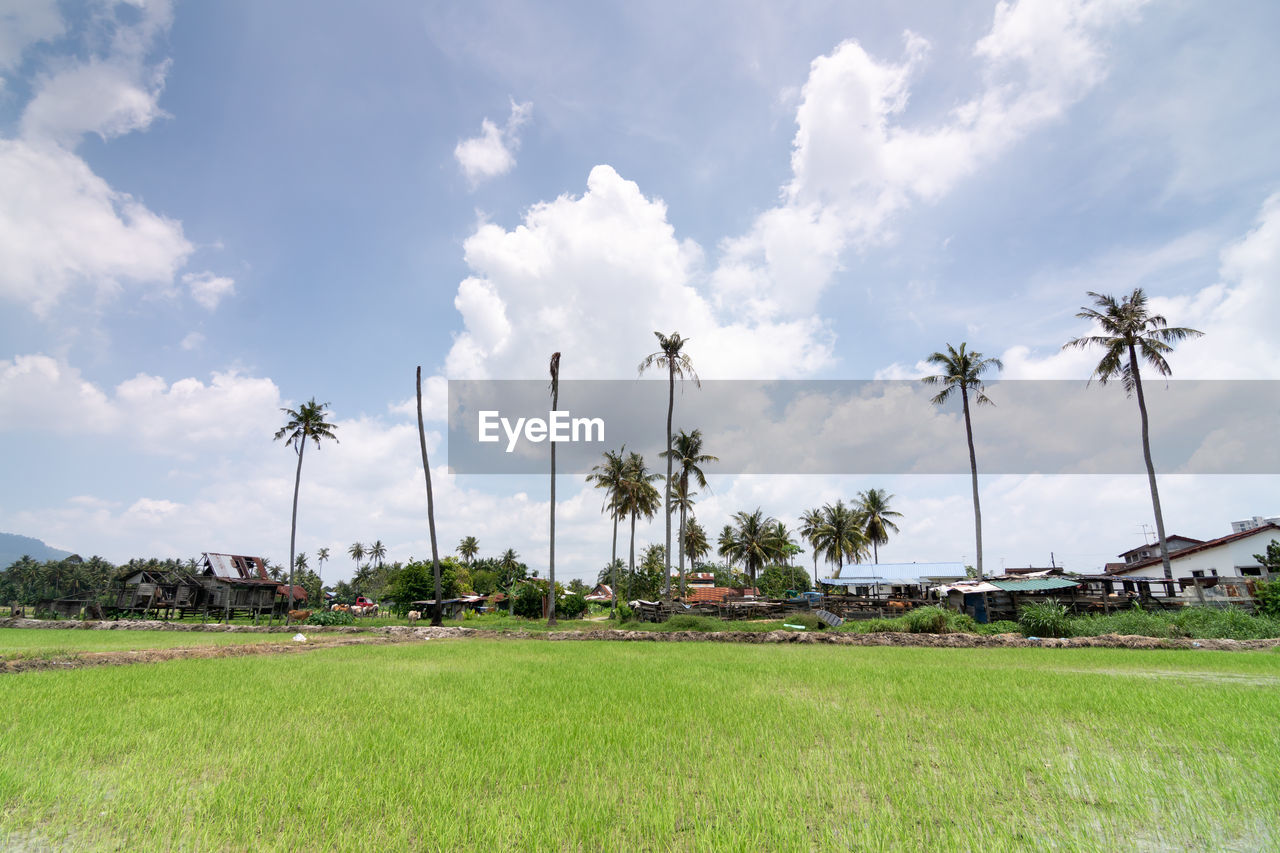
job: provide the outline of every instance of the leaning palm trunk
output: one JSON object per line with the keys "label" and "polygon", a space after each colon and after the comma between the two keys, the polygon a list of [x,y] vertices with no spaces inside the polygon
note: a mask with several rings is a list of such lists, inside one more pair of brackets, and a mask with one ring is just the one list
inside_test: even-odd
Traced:
{"label": "leaning palm trunk", "polygon": [[299,442],[298,453],[298,461],[295,482],[295,491],[293,501],[291,528],[288,609],[289,613],[294,610],[294,570],[296,539],[296,523],[301,471],[303,456],[305,449],[305,437]]}
{"label": "leaning palm trunk", "polygon": [[630,595],[631,587],[635,577],[635,531],[637,514],[634,510],[631,515],[630,547],[629,558],[628,595]]}
{"label": "leaning palm trunk", "polygon": [[1161,555],[1163,574],[1166,579],[1172,579],[1173,576],[1167,547],[1167,543],[1156,479],[1149,443],[1149,427],[1148,418],[1135,349],[1131,344],[1129,348],[1130,365],[1140,413],[1143,450],[1152,500]]}
{"label": "leaning palm trunk", "polygon": [[[684,598],[686,594],[685,559],[686,527],[686,508],[683,501],[680,509],[679,544],[679,583],[680,597]],[[687,493],[687,484],[685,490]]]}
{"label": "leaning palm trunk", "polygon": [[435,594],[435,602],[430,625],[438,627],[442,625],[442,590],[441,573],[434,516],[433,492],[425,436],[425,430],[422,410],[421,369],[419,365],[416,376],[417,411],[421,453],[426,484],[428,511],[428,519],[432,553]]}
{"label": "leaning palm trunk", "polygon": [[984,577],[981,521],[976,456],[973,439],[967,392],[962,386],[961,390],[971,470],[972,493],[974,509],[976,548],[976,567],[977,577],[980,581]]}
{"label": "leaning palm trunk", "polygon": [[674,400],[674,386],[675,364],[674,359],[669,359],[669,401],[666,425],[666,451],[667,471],[665,485],[665,533],[664,580],[665,598],[671,599],[670,557],[671,553],[671,515],[670,511],[672,494],[672,424]]}

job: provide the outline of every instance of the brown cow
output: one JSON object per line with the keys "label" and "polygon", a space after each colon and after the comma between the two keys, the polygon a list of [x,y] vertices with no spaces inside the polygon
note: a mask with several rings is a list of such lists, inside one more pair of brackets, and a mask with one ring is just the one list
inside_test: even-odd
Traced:
{"label": "brown cow", "polygon": [[302,622],[309,618],[312,614],[312,610],[291,610],[288,614],[288,622]]}

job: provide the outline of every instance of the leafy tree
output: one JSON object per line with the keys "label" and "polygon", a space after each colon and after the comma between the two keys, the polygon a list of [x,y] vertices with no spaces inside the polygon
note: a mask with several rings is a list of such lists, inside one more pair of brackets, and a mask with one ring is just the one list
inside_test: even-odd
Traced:
{"label": "leafy tree", "polygon": [[805,511],[801,517],[801,525],[800,534],[809,544],[813,555],[814,569],[814,577],[817,578],[819,553],[818,540],[818,532],[823,522],[822,509],[814,508]]}
{"label": "leafy tree", "polygon": [[521,584],[514,593],[513,600],[513,614],[528,619],[542,619],[546,592],[545,583],[528,581]]}
{"label": "leafy tree", "polygon": [[[678,479],[676,484],[680,517],[679,538],[679,581],[681,598],[686,594],[685,572],[684,568],[686,525],[688,511],[692,503],[690,487],[691,481],[703,489],[709,488],[702,465],[719,461],[717,457],[703,453],[703,437],[700,430],[696,429],[691,432],[681,431],[674,441],[674,449],[669,438],[668,449],[659,456],[667,456],[670,464],[670,454],[674,453],[680,468]],[[668,500],[668,512],[671,504]]]}
{"label": "leafy tree", "polygon": [[571,592],[558,599],[556,609],[558,616],[565,619],[578,619],[588,607],[583,592],[578,592]]}
{"label": "leafy tree", "polygon": [[380,540],[376,540],[369,548],[368,555],[373,563],[377,566],[381,567],[387,552],[386,546]]}
{"label": "leafy tree", "polygon": [[473,567],[471,571],[471,584],[472,588],[476,594],[488,596],[491,595],[498,590],[498,574],[490,569]]}
{"label": "leafy tree", "polygon": [[[1083,307],[1076,316],[1097,323],[1103,334],[1074,338],[1063,345],[1063,349],[1102,346],[1104,353],[1093,374],[1102,385],[1119,376],[1127,396],[1136,396],[1140,415],[1142,443],[1165,578],[1173,578],[1149,440],[1149,425],[1140,372],[1140,358],[1162,376],[1169,377],[1172,372],[1164,356],[1173,350],[1172,344],[1191,338],[1203,336],[1201,331],[1182,327],[1170,327],[1165,316],[1149,313],[1143,288],[1136,288],[1118,302],[1114,297],[1089,291],[1088,295],[1094,300],[1095,308]],[[981,572],[981,555],[977,566]]]}
{"label": "leafy tree", "polygon": [[[409,561],[398,571],[387,592],[387,597],[394,601],[403,610],[408,610],[413,601],[434,600],[436,579],[434,564],[424,561]],[[445,558],[440,561],[440,583],[443,600],[456,598],[464,592],[458,576],[461,566],[451,558]]]}
{"label": "leafy tree", "polygon": [[684,549],[690,558],[691,567],[693,566],[710,552],[710,546],[704,529],[695,517],[690,516],[687,521],[686,529],[683,538]]}
{"label": "leafy tree", "polygon": [[983,578],[983,554],[981,528],[981,519],[976,460],[971,423],[969,398],[972,391],[976,405],[994,405],[986,395],[981,375],[989,369],[1002,370],[1002,362],[997,358],[984,358],[981,353],[966,350],[966,344],[962,342],[958,351],[947,343],[947,353],[935,352],[925,360],[939,368],[944,372],[921,379],[925,384],[943,386],[941,391],[931,401],[936,405],[942,405],[958,390],[961,396],[971,468],[972,493],[974,508],[976,547],[976,565],[979,579]]}
{"label": "leafy tree", "polygon": [[[619,451],[605,451],[604,462],[593,467],[585,479],[596,488],[604,490],[605,494],[602,511],[608,514],[612,521],[612,549],[610,566],[618,566],[620,562],[617,558],[617,532],[619,519],[625,517],[627,510],[627,462],[624,445]],[[608,583],[614,590],[618,589],[618,579],[616,575],[600,583]],[[611,607],[611,618],[616,618],[616,607],[618,596],[615,594]]]}
{"label": "leafy tree", "polygon": [[360,567],[361,561],[365,555],[365,550],[362,543],[356,542],[351,545],[347,550],[348,554],[351,556],[355,564],[356,572]]}
{"label": "leafy tree", "polygon": [[802,568],[798,566],[782,565],[772,565],[765,568],[761,573],[757,584],[760,590],[761,594],[773,598],[782,598],[789,589],[800,592],[809,591],[812,587],[808,573]]}
{"label": "leafy tree", "polygon": [[699,388],[700,382],[688,354],[682,351],[688,341],[675,332],[668,336],[656,331],[655,336],[659,339],[660,350],[645,357],[639,365],[639,374],[651,367],[664,368],[668,371],[669,387],[669,396],[666,429],[666,448],[667,470],[665,482],[665,497],[664,512],[666,527],[665,552],[666,556],[665,596],[670,597],[670,558],[672,539],[671,533],[672,473],[673,453],[672,421],[674,402],[674,386],[677,376],[682,380],[689,376]]}
{"label": "leafy tree", "polygon": [[776,519],[764,515],[760,508],[751,514],[741,510],[733,516],[737,526],[729,528],[730,536],[725,545],[727,555],[743,564],[753,587],[759,570],[770,562],[780,559],[785,553],[782,542],[777,538]]}
{"label": "leafy tree", "polygon": [[326,422],[328,404],[318,404],[313,398],[296,410],[281,408],[287,418],[286,423],[274,436],[274,440],[283,440],[294,449],[298,458],[291,525],[290,560],[290,573],[288,604],[289,610],[294,610],[293,575],[295,552],[298,497],[303,457],[307,439],[311,439],[319,450],[322,439],[330,439],[337,443],[335,434],[336,425]]}
{"label": "leafy tree", "polygon": [[1254,557],[1265,570],[1273,574],[1280,574],[1280,541],[1274,539],[1268,544],[1265,554],[1255,554]]}
{"label": "leafy tree", "polygon": [[523,580],[529,576],[529,567],[520,561],[520,555],[516,553],[514,548],[510,548],[502,552],[502,556],[498,561],[498,588],[508,590],[516,583]]}
{"label": "leafy tree", "polygon": [[647,470],[642,456],[632,451],[627,457],[625,470],[624,489],[624,501],[621,508],[630,518],[630,548],[629,569],[633,576],[636,570],[635,555],[635,533],[636,525],[638,517],[652,518],[660,509],[660,496],[652,481],[662,478],[660,474],[650,474]]}
{"label": "leafy tree", "polygon": [[894,496],[881,489],[873,488],[859,493],[856,511],[859,517],[865,538],[872,544],[874,562],[878,565],[878,544],[887,544],[890,532],[896,533],[899,529],[892,519],[901,517],[901,513],[894,511],[890,508],[889,502]]}
{"label": "leafy tree", "polygon": [[457,548],[458,554],[469,564],[473,563],[478,551],[478,542],[475,536],[466,536],[460,542]]}

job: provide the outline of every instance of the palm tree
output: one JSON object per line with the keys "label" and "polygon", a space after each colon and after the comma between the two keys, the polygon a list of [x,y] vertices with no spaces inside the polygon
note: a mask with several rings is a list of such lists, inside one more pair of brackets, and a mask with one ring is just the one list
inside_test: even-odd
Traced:
{"label": "palm tree", "polygon": [[348,549],[348,553],[352,558],[355,563],[355,568],[357,572],[360,567],[360,562],[366,553],[362,543],[356,542],[351,545]]}
{"label": "palm tree", "polygon": [[786,565],[791,565],[794,555],[801,550],[792,537],[791,533],[783,522],[775,520],[773,533],[777,544],[779,558],[785,561]]}
{"label": "palm tree", "polygon": [[615,592],[611,605],[611,618],[616,618],[617,584],[617,535],[618,521],[626,515],[625,505],[626,463],[624,446],[618,451],[605,451],[604,462],[593,467],[591,472],[586,477],[587,482],[593,483],[595,487],[605,490],[605,499],[601,512],[607,512],[612,519],[613,527],[612,548],[610,566],[614,571],[609,583]]}
{"label": "palm tree", "polygon": [[293,568],[295,556],[297,509],[302,463],[307,438],[311,439],[319,450],[321,438],[338,441],[334,433],[337,427],[325,421],[327,404],[318,404],[313,398],[296,410],[281,408],[287,418],[286,424],[273,436],[275,440],[283,440],[295,450],[298,460],[295,482],[291,528],[288,609],[294,610]]}
{"label": "palm tree", "polygon": [[679,577],[681,598],[685,595],[684,547],[686,519],[691,502],[690,479],[696,482],[699,488],[709,489],[705,475],[700,466],[709,463],[719,461],[717,457],[702,453],[703,437],[699,428],[689,433],[682,430],[674,441],[674,447],[660,454],[669,458],[673,452],[680,465],[680,470],[677,485],[680,519],[679,541],[681,546],[679,550]]}
{"label": "palm tree", "polygon": [[719,535],[717,543],[717,554],[725,558],[730,568],[736,564],[737,559],[734,553],[734,530],[732,525],[726,524],[723,527]]}
{"label": "palm tree", "polygon": [[986,395],[981,375],[990,368],[1000,370],[1004,367],[998,358],[984,358],[980,352],[966,351],[966,344],[962,342],[958,351],[947,343],[947,353],[937,352],[930,355],[926,361],[939,367],[944,373],[923,378],[922,382],[929,385],[943,385],[942,390],[930,401],[937,405],[943,405],[958,388],[962,402],[971,468],[971,477],[975,524],[977,579],[983,579],[983,557],[980,508],[976,461],[972,432],[969,399],[970,390],[975,392],[975,405],[994,405]]}
{"label": "palm tree", "polygon": [[825,504],[821,511],[822,522],[815,533],[814,543],[815,551],[820,552],[828,561],[836,564],[836,578],[841,577],[845,558],[856,561],[865,557],[867,550],[867,543],[859,523],[857,513],[840,499],[834,504]]}
{"label": "palm tree", "polygon": [[300,552],[295,558],[295,567],[300,573],[308,568],[308,559],[305,552]]}
{"label": "palm tree", "polygon": [[888,503],[894,496],[881,489],[873,488],[859,493],[856,511],[859,517],[865,537],[871,542],[873,549],[873,560],[878,565],[878,544],[887,544],[890,532],[898,533],[899,529],[891,519],[901,517],[901,513],[891,510]]}
{"label": "palm tree", "polygon": [[519,558],[514,549],[508,548],[499,559],[498,566],[503,574],[501,579],[506,589],[509,605],[509,613],[514,614],[514,588],[517,581],[516,573],[519,567]]}
{"label": "palm tree", "polygon": [[620,509],[630,517],[630,537],[629,570],[633,577],[635,572],[635,531],[637,519],[642,516],[647,519],[652,518],[660,509],[660,495],[652,482],[662,478],[660,474],[648,472],[642,456],[632,451],[626,458],[624,489],[624,499]]}
{"label": "palm tree", "polygon": [[1143,450],[1159,540],[1164,576],[1171,580],[1172,575],[1156,478],[1149,445],[1149,424],[1140,373],[1139,356],[1159,374],[1168,378],[1172,372],[1164,356],[1173,350],[1172,344],[1204,335],[1200,331],[1183,327],[1169,327],[1166,317],[1148,313],[1146,295],[1141,287],[1136,289],[1119,301],[1111,296],[1088,291],[1097,309],[1085,307],[1075,316],[1097,322],[1104,334],[1075,338],[1064,344],[1063,348],[1083,348],[1093,345],[1103,346],[1105,352],[1094,372],[1101,385],[1119,376],[1127,396],[1136,396],[1140,413]]}
{"label": "palm tree", "polygon": [[[438,553],[437,535],[434,517],[434,504],[432,483],[425,437],[425,429],[422,409],[421,366],[416,369],[416,404],[421,457],[423,466],[427,496],[427,504],[428,522],[432,553],[435,602],[431,622],[434,627],[441,627],[443,611],[441,569]],[[377,548],[382,548],[380,540],[376,544]]]}
{"label": "palm tree", "polygon": [[664,557],[666,574],[665,583],[665,596],[670,599],[670,561],[672,537],[671,532],[672,472],[673,457],[672,452],[672,420],[674,401],[674,384],[677,376],[683,380],[687,375],[692,378],[696,386],[700,387],[700,381],[687,354],[682,352],[683,347],[689,342],[674,331],[669,337],[654,331],[660,343],[660,350],[645,357],[639,365],[640,374],[650,367],[667,368],[669,382],[669,398],[666,429],[666,449],[667,469],[665,490],[666,550]]}
{"label": "palm tree", "polygon": [[457,548],[458,553],[461,555],[468,565],[472,564],[478,552],[478,542],[475,536],[467,536],[462,539]]}
{"label": "palm tree", "polygon": [[699,560],[710,552],[710,545],[705,531],[696,518],[690,516],[687,520],[687,525],[682,541],[683,548],[690,558],[691,567],[695,565]]}
{"label": "palm tree", "polygon": [[777,538],[776,519],[764,516],[760,508],[752,513],[741,511],[735,514],[736,527],[728,528],[730,535],[727,545],[727,556],[741,561],[746,569],[750,583],[754,586],[758,570],[783,554],[782,544]]}
{"label": "palm tree", "polygon": [[814,566],[814,576],[815,584],[817,583],[819,550],[817,542],[817,534],[823,522],[821,509],[813,508],[802,513],[800,534],[809,544],[813,554]]}
{"label": "palm tree", "polygon": [[330,558],[330,551],[328,547],[323,547],[317,550],[317,559],[319,567],[318,571],[321,582],[321,589],[323,594],[323,569],[324,563]]}
{"label": "palm tree", "polygon": [[[549,519],[549,605],[548,626],[555,626],[557,622],[556,617],[557,595],[555,577],[555,516],[556,494],[556,441],[550,440],[550,496]],[[550,378],[550,389],[552,400],[552,411],[558,411],[559,372],[561,353],[556,352],[551,355],[549,366]]]}
{"label": "palm tree", "polygon": [[386,546],[380,540],[376,540],[369,548],[367,555],[370,559],[380,569],[387,552]]}

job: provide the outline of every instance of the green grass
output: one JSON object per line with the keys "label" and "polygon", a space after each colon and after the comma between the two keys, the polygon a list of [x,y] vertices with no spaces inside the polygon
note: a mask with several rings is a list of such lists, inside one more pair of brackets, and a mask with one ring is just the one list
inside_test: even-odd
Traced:
{"label": "green grass", "polygon": [[[292,634],[282,633],[232,633],[210,632],[119,630],[40,629],[0,628],[0,660],[31,657],[61,657],[90,652],[128,651],[269,642],[288,642]],[[342,638],[361,635],[335,635],[323,635]]]}
{"label": "green grass", "polygon": [[97,849],[954,850],[1274,849],[1280,842],[1273,817],[1280,812],[1280,654],[1086,649],[942,649],[639,643],[543,643],[493,640],[325,649],[302,655],[218,659],[0,676],[0,847]]}

